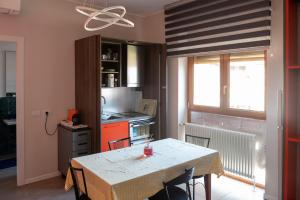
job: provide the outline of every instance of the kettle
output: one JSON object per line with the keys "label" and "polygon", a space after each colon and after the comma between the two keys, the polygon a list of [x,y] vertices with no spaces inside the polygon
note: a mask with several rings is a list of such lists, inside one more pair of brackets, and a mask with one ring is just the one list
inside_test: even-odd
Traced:
{"label": "kettle", "polygon": [[79,113],[77,113],[72,116],[72,120],[73,126],[80,125],[80,117]]}

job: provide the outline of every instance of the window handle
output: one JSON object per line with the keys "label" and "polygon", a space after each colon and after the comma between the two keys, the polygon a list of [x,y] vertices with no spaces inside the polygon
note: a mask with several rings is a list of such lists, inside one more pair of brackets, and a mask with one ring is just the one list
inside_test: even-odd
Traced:
{"label": "window handle", "polygon": [[224,85],[223,88],[223,95],[226,95],[228,86],[226,85]]}

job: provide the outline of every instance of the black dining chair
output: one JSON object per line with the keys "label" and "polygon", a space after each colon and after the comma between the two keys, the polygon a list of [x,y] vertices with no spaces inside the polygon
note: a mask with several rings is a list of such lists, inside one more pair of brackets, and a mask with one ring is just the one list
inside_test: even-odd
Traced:
{"label": "black dining chair", "polygon": [[[148,200],[192,200],[191,195],[189,184],[189,183],[192,178],[194,174],[194,167],[188,170],[185,170],[185,173],[166,183],[163,183],[164,187],[164,188],[153,196],[148,198],[150,199]],[[186,186],[186,191],[177,186],[182,184],[185,184]]]}
{"label": "black dining chair", "polygon": [[[76,200],[92,200],[88,197],[88,193],[86,183],[85,177],[83,169],[75,168],[73,167],[71,163],[70,164],[70,170],[73,182],[74,188],[74,189]],[[84,187],[85,191],[83,192],[80,191],[80,188],[78,182],[78,178],[77,176],[80,171],[84,185]]]}
{"label": "black dining chair", "polygon": [[131,146],[131,139],[129,136],[128,138],[124,138],[116,140],[108,141],[109,149],[110,150],[114,150],[124,148],[130,146]]}
{"label": "black dining chair", "polygon": [[[197,136],[190,135],[186,135],[185,138],[185,140],[186,142],[205,147],[208,148],[210,143],[210,138]],[[193,200],[195,200],[195,188],[197,184],[196,181],[196,179],[199,179],[204,177],[204,175],[199,175],[201,176],[193,176],[192,178],[193,182],[192,180],[193,192]],[[207,189],[204,186],[205,190]]]}

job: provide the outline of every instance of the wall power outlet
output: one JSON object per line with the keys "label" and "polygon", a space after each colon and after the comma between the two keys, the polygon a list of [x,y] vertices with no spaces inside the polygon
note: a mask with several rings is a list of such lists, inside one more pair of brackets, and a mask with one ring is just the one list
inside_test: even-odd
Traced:
{"label": "wall power outlet", "polygon": [[48,115],[46,114],[50,115],[51,114],[50,109],[43,109],[42,112],[43,115]]}

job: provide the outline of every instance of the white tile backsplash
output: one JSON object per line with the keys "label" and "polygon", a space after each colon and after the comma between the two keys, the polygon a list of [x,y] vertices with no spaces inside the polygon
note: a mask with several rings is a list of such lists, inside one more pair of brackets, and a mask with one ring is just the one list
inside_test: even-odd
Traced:
{"label": "white tile backsplash", "polygon": [[107,103],[103,105],[103,100],[102,103],[103,107],[103,111],[112,112],[116,113],[132,111],[136,111],[138,103],[142,97],[142,92],[138,91],[134,88],[118,87],[120,88],[102,88],[101,95],[105,97]]}

